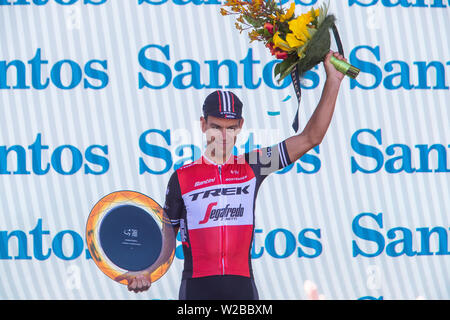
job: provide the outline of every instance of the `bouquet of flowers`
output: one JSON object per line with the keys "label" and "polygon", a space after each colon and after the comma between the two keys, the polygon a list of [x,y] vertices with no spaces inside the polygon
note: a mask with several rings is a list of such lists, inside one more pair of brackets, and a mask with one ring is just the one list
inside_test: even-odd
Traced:
{"label": "bouquet of flowers", "polygon": [[[284,60],[275,66],[274,73],[275,77],[279,75],[278,83],[295,70],[300,77],[306,72],[321,62],[329,51],[331,46],[330,29],[334,27],[335,19],[334,15],[328,15],[328,4],[317,9],[313,8],[308,12],[295,17],[295,3],[291,3],[290,7],[285,10],[273,0],[226,0],[221,9],[221,15],[237,15],[235,26],[241,33],[245,30],[249,31],[250,42],[257,41],[263,41],[275,57]],[[353,78],[359,74],[359,70],[346,62],[339,60],[332,56],[331,63],[341,72]]]}

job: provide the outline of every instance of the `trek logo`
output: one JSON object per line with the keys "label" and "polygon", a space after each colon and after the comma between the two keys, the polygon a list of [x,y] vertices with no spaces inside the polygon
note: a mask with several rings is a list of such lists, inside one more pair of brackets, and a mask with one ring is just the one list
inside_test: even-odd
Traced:
{"label": "trek logo", "polygon": [[202,221],[199,222],[199,224],[204,224],[208,222],[210,220],[216,221],[220,219],[223,220],[234,220],[238,218],[238,217],[242,217],[244,213],[244,208],[240,203],[239,206],[234,208],[230,207],[228,203],[224,208],[220,208],[214,209],[212,208],[217,205],[217,201],[209,204],[206,211],[205,216]]}
{"label": "trek logo", "polygon": [[248,187],[249,189],[250,185],[246,185],[245,187],[234,187],[220,188],[202,191],[194,193],[190,195],[188,195],[192,197],[192,201],[196,201],[198,199],[199,195],[203,194],[202,199],[208,198],[210,195],[216,197],[222,195],[232,195],[249,194]]}

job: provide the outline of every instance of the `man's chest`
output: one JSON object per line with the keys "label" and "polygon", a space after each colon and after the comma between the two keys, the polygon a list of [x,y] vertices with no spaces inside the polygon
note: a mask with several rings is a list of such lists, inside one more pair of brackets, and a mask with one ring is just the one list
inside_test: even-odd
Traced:
{"label": "man's chest", "polygon": [[245,225],[253,225],[254,217],[254,204],[256,188],[256,180],[252,172],[248,172],[248,167],[224,167],[220,170],[215,168],[206,170],[199,176],[194,179],[190,179],[184,186],[182,196],[186,209],[186,222],[189,229],[194,229],[207,228],[226,225],[232,226]]}
{"label": "man's chest", "polygon": [[255,189],[255,181],[254,179],[241,184],[212,186],[202,189],[198,189],[184,195],[183,196],[186,208],[186,218],[189,229],[205,228],[224,225],[253,225],[253,216]]}

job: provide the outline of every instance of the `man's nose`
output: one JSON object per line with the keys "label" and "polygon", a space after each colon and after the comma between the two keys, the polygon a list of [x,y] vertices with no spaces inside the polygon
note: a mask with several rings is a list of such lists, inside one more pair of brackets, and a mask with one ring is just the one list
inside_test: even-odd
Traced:
{"label": "man's nose", "polygon": [[221,131],[221,135],[224,142],[226,139],[230,139],[234,137],[234,132],[232,130],[222,129]]}

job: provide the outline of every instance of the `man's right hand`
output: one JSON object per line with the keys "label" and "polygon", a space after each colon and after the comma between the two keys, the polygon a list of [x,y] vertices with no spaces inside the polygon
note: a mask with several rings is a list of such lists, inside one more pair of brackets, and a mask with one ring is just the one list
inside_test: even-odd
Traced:
{"label": "man's right hand", "polygon": [[128,290],[137,293],[145,291],[149,289],[151,285],[151,282],[150,273],[146,271],[142,271],[144,272],[128,272],[115,278],[116,281],[128,280]]}

